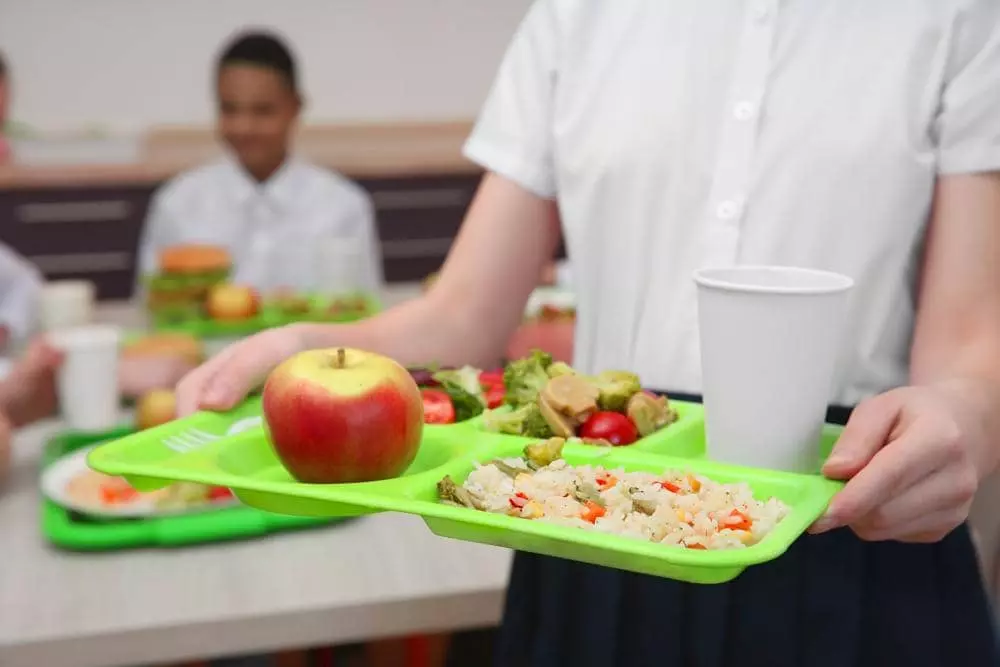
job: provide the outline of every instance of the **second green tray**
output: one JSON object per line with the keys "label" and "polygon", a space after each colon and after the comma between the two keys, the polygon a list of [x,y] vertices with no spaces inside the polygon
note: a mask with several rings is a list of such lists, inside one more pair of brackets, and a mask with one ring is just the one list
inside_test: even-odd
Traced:
{"label": "second green tray", "polygon": [[[146,547],[172,547],[230,540],[251,538],[282,531],[296,530],[330,525],[339,522],[334,518],[319,518],[270,513],[248,506],[239,506],[193,514],[135,519],[118,519],[90,518],[66,509],[43,497],[41,512],[41,532],[50,543],[65,549],[84,551],[107,551]],[[123,427],[103,434],[79,434],[68,432],[56,436],[47,443],[44,453],[44,465],[48,465],[78,449],[103,441],[130,436],[134,433],[131,428]]]}
{"label": "second green tray", "polygon": [[367,304],[367,309],[364,315],[354,314],[332,314],[326,311],[335,298],[317,297],[309,297],[314,307],[310,312],[296,315],[287,315],[282,313],[271,303],[265,301],[258,316],[246,320],[224,321],[202,318],[187,319],[178,321],[154,321],[153,329],[157,331],[186,333],[201,338],[224,338],[246,336],[268,329],[302,321],[315,322],[344,323],[358,320],[378,313],[381,307],[378,299],[373,296],[361,296]]}

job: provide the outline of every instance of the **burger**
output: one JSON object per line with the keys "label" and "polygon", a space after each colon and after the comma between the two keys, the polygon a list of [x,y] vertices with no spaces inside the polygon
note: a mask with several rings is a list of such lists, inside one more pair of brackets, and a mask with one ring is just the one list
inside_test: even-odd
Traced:
{"label": "burger", "polygon": [[158,258],[159,272],[147,278],[147,308],[154,317],[160,320],[172,321],[188,319],[200,315],[209,292],[215,286],[226,281],[231,271],[232,263],[230,255],[224,248],[208,245],[186,244],[167,247],[161,251]]}
{"label": "burger", "polygon": [[122,351],[122,357],[126,359],[143,358],[178,357],[193,365],[198,365],[203,361],[205,356],[203,346],[200,340],[191,335],[183,333],[157,333],[141,337],[131,341],[124,345]]}

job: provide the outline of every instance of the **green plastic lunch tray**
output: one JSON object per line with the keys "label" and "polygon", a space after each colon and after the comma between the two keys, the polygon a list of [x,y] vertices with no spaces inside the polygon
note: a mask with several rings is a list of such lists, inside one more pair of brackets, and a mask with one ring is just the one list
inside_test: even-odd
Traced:
{"label": "green plastic lunch tray", "polygon": [[[162,446],[163,437],[194,422],[183,420],[95,448],[87,460],[94,469],[127,477],[140,487],[153,488],[175,479],[229,486],[244,503],[264,510],[304,516],[354,516],[391,510],[420,515],[435,534],[447,537],[505,547],[695,583],[721,583],[735,578],[747,567],[777,558],[818,518],[842,484],[817,476],[736,467],[709,461],[704,456],[705,441],[702,406],[674,402],[680,414],[679,421],[631,446],[613,448],[567,443],[562,456],[571,464],[595,464],[632,471],[687,470],[721,482],[747,481],[758,498],[776,496],[790,506],[789,514],[759,543],[743,549],[710,551],[680,549],[620,536],[447,505],[437,501],[437,483],[447,474],[460,483],[477,464],[499,457],[519,456],[528,439],[484,432],[478,418],[457,425],[425,426],[421,447],[413,464],[400,478],[375,482],[328,485],[305,484],[294,481],[276,458],[263,428],[220,439],[192,452],[180,455]],[[839,431],[830,426],[823,437],[828,451]]]}
{"label": "green plastic lunch tray", "polygon": [[338,298],[315,296],[309,297],[313,307],[309,312],[296,315],[289,315],[281,312],[275,304],[265,300],[258,316],[238,321],[222,321],[204,317],[188,318],[176,320],[154,320],[153,329],[160,332],[173,332],[186,333],[199,338],[222,338],[246,336],[268,329],[298,322],[315,322],[344,323],[358,320],[378,313],[381,308],[379,300],[373,296],[361,295],[367,304],[365,314],[354,314],[332,315],[327,312],[328,308]]}
{"label": "green plastic lunch tray", "polygon": [[[79,551],[107,551],[146,547],[176,547],[204,543],[250,538],[277,532],[310,528],[337,523],[337,519],[276,514],[243,505],[177,515],[136,519],[120,519],[84,516],[60,506],[47,498],[42,499],[41,532],[49,542],[61,548]],[[58,435],[48,442],[44,454],[44,465],[48,465],[78,449],[112,439],[131,436],[135,431],[130,427],[122,427],[109,432],[80,434],[69,432]],[[260,408],[252,404],[247,407],[252,413]]]}

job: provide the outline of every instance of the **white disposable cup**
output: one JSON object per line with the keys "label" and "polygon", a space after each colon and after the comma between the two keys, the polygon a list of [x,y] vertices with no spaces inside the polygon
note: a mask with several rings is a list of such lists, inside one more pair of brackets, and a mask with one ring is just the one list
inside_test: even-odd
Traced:
{"label": "white disposable cup", "polygon": [[49,339],[52,345],[63,352],[64,360],[58,372],[57,387],[59,401],[63,418],[69,428],[82,431],[104,431],[116,426],[119,418],[120,400],[118,377],[120,330],[116,327],[104,325],[89,325],[78,327],[61,329],[50,334]]}
{"label": "white disposable cup", "polygon": [[702,369],[702,391],[704,400],[708,457],[717,461],[753,467],[809,473],[817,472],[821,463],[819,444],[827,406],[831,397],[853,282],[849,277],[830,272],[790,267],[764,266],[729,267],[696,271]]}
{"label": "white disposable cup", "polygon": [[52,331],[63,328],[80,326],[91,322],[94,314],[95,290],[93,283],[83,280],[52,281],[43,285],[40,297],[39,312],[39,324],[42,331]]}
{"label": "white disposable cup", "polygon": [[320,294],[335,295],[351,294],[358,291],[362,284],[362,245],[358,239],[350,238],[336,238],[319,241],[316,245],[315,250],[317,289]]}

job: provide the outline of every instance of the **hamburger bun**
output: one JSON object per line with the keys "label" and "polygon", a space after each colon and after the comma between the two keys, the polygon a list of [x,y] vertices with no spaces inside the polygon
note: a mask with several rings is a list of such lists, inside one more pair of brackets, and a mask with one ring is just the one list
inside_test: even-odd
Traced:
{"label": "hamburger bun", "polygon": [[217,246],[193,244],[184,244],[164,248],[159,255],[159,263],[160,271],[164,273],[181,274],[197,274],[228,271],[231,266],[231,258],[229,252],[224,248]]}
{"label": "hamburger bun", "polygon": [[122,356],[126,358],[153,357],[164,357],[173,356],[180,357],[194,365],[200,364],[204,357],[204,350],[201,341],[190,335],[182,333],[159,333],[140,338],[126,345],[122,350]]}

